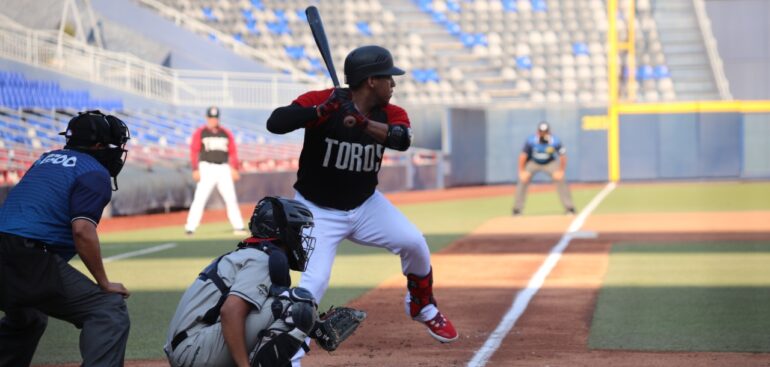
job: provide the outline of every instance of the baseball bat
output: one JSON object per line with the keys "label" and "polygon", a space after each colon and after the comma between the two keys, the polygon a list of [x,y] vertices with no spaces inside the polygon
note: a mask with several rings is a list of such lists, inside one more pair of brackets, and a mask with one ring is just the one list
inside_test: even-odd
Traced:
{"label": "baseball bat", "polygon": [[[308,6],[305,11],[310,28],[315,42],[332,80],[334,87],[336,88],[340,87],[340,85],[331,55],[330,49],[321,18],[318,9],[314,6]],[[346,116],[343,121],[346,126],[350,127],[355,124],[355,119],[351,116]]]}
{"label": "baseball bat", "polygon": [[323,25],[318,9],[314,6],[308,6],[305,11],[310,28],[316,44],[335,87],[339,87],[340,85],[333,62],[330,51],[330,49]]}

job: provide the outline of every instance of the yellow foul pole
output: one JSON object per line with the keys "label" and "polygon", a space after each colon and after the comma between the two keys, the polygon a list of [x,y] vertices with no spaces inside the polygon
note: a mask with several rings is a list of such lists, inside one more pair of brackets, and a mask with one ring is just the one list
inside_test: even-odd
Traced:
{"label": "yellow foul pole", "polygon": [[611,182],[617,182],[620,178],[619,151],[619,133],[618,110],[618,93],[619,89],[618,56],[617,23],[617,0],[607,0],[607,6],[609,26],[607,34],[608,40],[608,53],[607,57],[608,71],[608,114],[609,124],[607,133],[608,137],[608,177]]}

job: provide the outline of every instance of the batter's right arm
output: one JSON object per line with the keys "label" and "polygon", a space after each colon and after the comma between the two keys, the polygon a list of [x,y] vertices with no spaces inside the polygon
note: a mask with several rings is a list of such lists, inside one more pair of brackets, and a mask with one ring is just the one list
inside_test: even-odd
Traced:
{"label": "batter's right arm", "polygon": [[306,126],[309,122],[318,120],[317,111],[315,107],[304,107],[294,104],[288,106],[280,107],[274,110],[267,121],[267,130],[275,134],[285,134]]}

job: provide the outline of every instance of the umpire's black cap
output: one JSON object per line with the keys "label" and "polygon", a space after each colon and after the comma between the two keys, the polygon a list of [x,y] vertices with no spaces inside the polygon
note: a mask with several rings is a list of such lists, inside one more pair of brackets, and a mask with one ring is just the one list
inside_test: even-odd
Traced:
{"label": "umpire's black cap", "polygon": [[68,146],[91,146],[97,143],[111,143],[111,126],[106,116],[97,110],[81,112],[70,120],[65,131],[58,134],[65,136]]}
{"label": "umpire's black cap", "polygon": [[212,106],[207,109],[206,114],[207,117],[219,118],[220,114],[220,112],[219,108],[215,106]]}
{"label": "umpire's black cap", "polygon": [[550,130],[550,126],[547,121],[543,121],[538,124],[538,131],[541,132],[549,132]]}

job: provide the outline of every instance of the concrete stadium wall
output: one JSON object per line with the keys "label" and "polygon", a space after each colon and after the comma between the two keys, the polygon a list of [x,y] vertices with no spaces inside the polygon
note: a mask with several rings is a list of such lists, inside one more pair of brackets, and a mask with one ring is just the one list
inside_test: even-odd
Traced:
{"label": "concrete stadium wall", "polygon": [[725,178],[733,179],[750,178],[770,178],[770,113],[758,114],[726,113],[693,113],[689,114],[647,115],[630,115],[620,116],[620,157],[621,179],[628,180],[685,179],[702,179]]}
{"label": "concrete stadium wall", "polygon": [[[537,124],[541,121],[548,121],[554,134],[560,138],[567,150],[567,177],[569,181],[593,182],[607,180],[607,136],[605,130],[583,130],[581,123],[583,116],[607,114],[605,109],[583,109],[576,107],[554,107],[542,109],[451,110],[449,124],[451,169],[447,181],[449,186],[509,183],[518,180],[518,158],[527,137],[535,133]],[[548,180],[547,176],[537,175],[533,178],[535,182]]]}
{"label": "concrete stadium wall", "polygon": [[[734,179],[770,178],[770,113],[736,113],[636,114],[620,115],[620,180]],[[528,135],[534,134],[537,122],[545,120],[551,124],[553,133],[560,137],[567,150],[567,179],[572,182],[595,182],[608,180],[608,150],[606,130],[584,129],[582,121],[584,116],[604,115],[607,111],[602,109],[582,109],[575,107],[555,107],[536,109],[450,110],[449,133],[451,137],[450,157],[451,167],[446,181],[448,186],[509,183],[518,181],[517,165],[518,156]],[[534,181],[549,181],[546,175],[535,176]]]}

